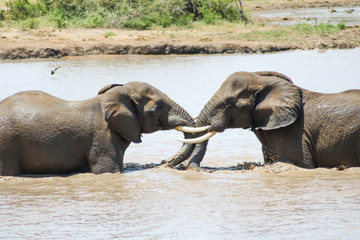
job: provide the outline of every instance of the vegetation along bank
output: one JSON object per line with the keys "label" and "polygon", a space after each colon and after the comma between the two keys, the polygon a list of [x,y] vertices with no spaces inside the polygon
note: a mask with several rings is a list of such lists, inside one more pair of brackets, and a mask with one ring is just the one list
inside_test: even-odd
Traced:
{"label": "vegetation along bank", "polygon": [[[360,46],[360,31],[357,25],[350,26],[345,23],[331,24],[317,24],[301,23],[290,25],[272,25],[269,19],[258,17],[256,13],[263,10],[311,7],[328,8],[360,6],[360,0],[297,1],[283,0],[254,1],[220,0],[127,0],[123,1],[107,0],[77,0],[73,1],[65,0],[54,1],[50,0],[14,0],[0,1],[0,59],[42,58],[105,54],[188,54],[243,53],[268,52],[301,49],[355,48]],[[282,17],[278,21],[287,21],[289,17]]]}

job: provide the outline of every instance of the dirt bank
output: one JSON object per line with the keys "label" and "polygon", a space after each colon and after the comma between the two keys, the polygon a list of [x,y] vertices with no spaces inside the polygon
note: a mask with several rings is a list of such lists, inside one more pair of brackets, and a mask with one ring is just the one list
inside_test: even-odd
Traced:
{"label": "dirt bank", "polygon": [[[257,38],[257,36],[243,37],[254,32],[278,30],[282,27],[260,25],[254,17],[254,23],[247,26],[239,25],[214,26],[202,27],[186,30],[167,29],[141,31],[110,29],[37,29],[24,31],[11,28],[0,28],[0,59],[46,58],[55,57],[106,54],[197,54],[270,52],[297,49],[340,48],[352,48],[360,46],[360,28],[357,26],[332,34],[292,36],[292,33],[285,39],[279,38],[267,40]],[[344,6],[360,6],[360,0],[351,1],[347,0],[321,1],[300,0],[296,1],[285,1],[271,0],[265,1],[244,2],[244,7],[252,12],[260,9],[311,7]]]}

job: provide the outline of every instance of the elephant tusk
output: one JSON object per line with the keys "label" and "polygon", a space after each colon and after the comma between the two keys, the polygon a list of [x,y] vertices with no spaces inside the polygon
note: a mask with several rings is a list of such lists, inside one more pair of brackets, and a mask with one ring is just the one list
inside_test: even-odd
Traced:
{"label": "elephant tusk", "polygon": [[190,127],[182,126],[178,126],[174,128],[177,130],[183,132],[192,133],[196,133],[203,132],[209,129],[210,127],[211,126],[195,127]]}
{"label": "elephant tusk", "polygon": [[216,131],[211,131],[213,132],[209,132],[202,136],[197,138],[187,139],[176,139],[176,140],[181,142],[190,144],[199,143],[207,140],[217,133]]}

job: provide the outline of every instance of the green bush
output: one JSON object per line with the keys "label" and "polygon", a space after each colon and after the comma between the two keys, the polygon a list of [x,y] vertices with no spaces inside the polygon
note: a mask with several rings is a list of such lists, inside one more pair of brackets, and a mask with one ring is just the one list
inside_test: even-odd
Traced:
{"label": "green bush", "polygon": [[193,3],[193,8],[192,10],[195,14],[195,19],[202,20],[206,23],[210,24],[214,24],[217,20],[221,19],[226,20],[230,22],[239,21],[240,17],[239,13],[233,1],[219,0],[209,0],[211,1],[203,0],[194,0],[192,1],[188,1]]}
{"label": "green bush", "polygon": [[68,22],[66,16],[65,18],[65,13],[63,9],[55,9],[48,14],[50,20],[54,23],[57,28],[66,28],[68,26]]}
{"label": "green bush", "polygon": [[155,25],[164,27],[168,27],[172,25],[184,26],[194,21],[202,21],[207,24],[213,24],[220,20],[232,22],[241,20],[234,2],[227,0],[124,0],[120,1],[116,0],[41,0],[34,1],[28,0],[10,0],[6,3],[9,8],[9,15],[11,20],[26,20],[32,18],[45,17],[57,27],[62,28],[69,26],[76,26],[93,28],[100,27],[123,27],[135,29],[148,29]]}
{"label": "green bush", "polygon": [[26,20],[25,19],[22,23],[22,27],[21,25],[22,30],[35,29],[39,28],[40,24],[40,20],[37,18],[30,18]]}
{"label": "green bush", "polygon": [[180,18],[175,19],[175,20],[174,24],[178,26],[185,26],[189,24],[193,21],[193,15],[191,14],[187,14],[189,15],[185,15],[178,17]]}
{"label": "green bush", "polygon": [[135,20],[128,19],[130,20],[125,20],[123,23],[123,25],[125,28],[136,29],[142,30],[150,28],[151,24],[147,19],[133,19]]}
{"label": "green bush", "polygon": [[217,21],[221,19],[221,16],[214,11],[214,10],[203,7],[202,6],[199,10],[199,12],[201,15],[201,19],[207,24],[215,24],[216,22]]}
{"label": "green bush", "polygon": [[125,4],[125,1],[123,1],[122,6],[117,9],[121,9],[121,12],[118,14],[121,26],[121,21],[126,28],[144,29],[148,29],[153,25],[163,26],[161,27],[167,27],[173,24],[176,25],[185,25],[189,23],[192,19],[192,15],[185,11],[185,1],[181,0],[140,0],[132,2],[134,3],[130,4]]}
{"label": "green bush", "polygon": [[6,20],[5,19],[5,10],[0,9],[0,21]]}
{"label": "green bush", "polygon": [[7,2],[6,1],[6,5],[9,9],[8,13],[10,18],[10,19],[17,20],[24,20],[30,18],[35,18],[40,16],[45,12],[46,12],[45,6],[39,2],[34,3],[30,3],[32,2],[28,0],[11,0]]}
{"label": "green bush", "polygon": [[90,13],[89,15],[83,18],[81,18],[77,21],[78,23],[81,27],[90,28],[95,28],[103,26],[104,22],[104,19],[100,16],[96,14]]}

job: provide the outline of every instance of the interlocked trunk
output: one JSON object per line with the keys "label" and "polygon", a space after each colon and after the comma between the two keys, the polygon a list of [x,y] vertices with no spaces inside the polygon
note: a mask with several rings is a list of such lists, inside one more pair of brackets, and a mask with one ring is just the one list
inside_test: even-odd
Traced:
{"label": "interlocked trunk", "polygon": [[[189,158],[194,148],[194,144],[183,144],[182,146],[176,154],[167,160],[168,165],[171,167],[175,166],[179,164]],[[187,123],[183,124],[190,127],[195,127],[195,122],[193,118],[181,107],[175,103],[173,103],[173,106],[171,111],[170,115],[169,113],[170,119],[172,115],[174,118],[179,117],[185,121]],[[191,133],[185,133],[184,131],[184,138],[191,138],[195,137],[195,135]]]}
{"label": "interlocked trunk", "polygon": [[[168,160],[169,166],[173,167],[187,160],[188,160],[187,167],[190,168],[198,168],[206,152],[208,140],[200,143],[192,144],[184,144],[181,148],[173,157]],[[197,118],[196,121],[195,127],[200,127],[209,125],[208,119],[210,119],[210,109],[214,104],[212,98],[204,107]],[[193,134],[191,133],[184,133],[185,138],[196,138],[202,136],[207,132],[202,133]]]}

